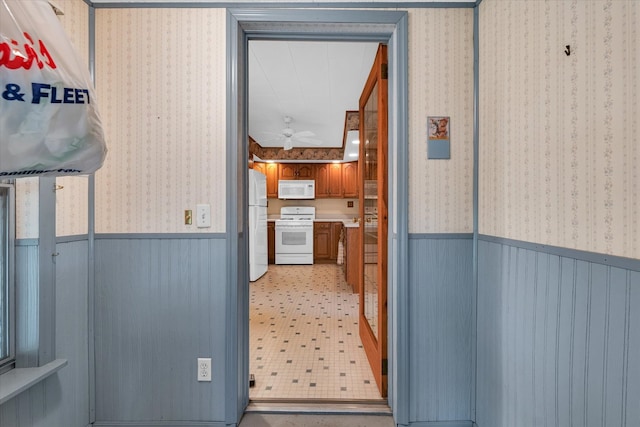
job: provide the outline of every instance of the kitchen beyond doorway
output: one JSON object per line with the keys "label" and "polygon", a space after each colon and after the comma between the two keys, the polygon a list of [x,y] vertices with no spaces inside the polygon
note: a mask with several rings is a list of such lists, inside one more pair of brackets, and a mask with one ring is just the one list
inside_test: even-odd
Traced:
{"label": "kitchen beyond doorway", "polygon": [[345,281],[341,266],[334,264],[316,264],[312,265],[270,265],[268,273],[250,286],[250,372],[255,378],[255,386],[250,389],[250,400],[319,400],[324,399],[386,402],[380,395],[358,334],[358,296]]}

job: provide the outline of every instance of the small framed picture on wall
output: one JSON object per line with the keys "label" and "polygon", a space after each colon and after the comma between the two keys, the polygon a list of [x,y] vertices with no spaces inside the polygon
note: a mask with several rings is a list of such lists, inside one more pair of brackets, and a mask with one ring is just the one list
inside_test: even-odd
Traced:
{"label": "small framed picture on wall", "polygon": [[450,117],[446,116],[429,116],[427,119],[427,126],[428,142],[427,149],[428,159],[450,159]]}

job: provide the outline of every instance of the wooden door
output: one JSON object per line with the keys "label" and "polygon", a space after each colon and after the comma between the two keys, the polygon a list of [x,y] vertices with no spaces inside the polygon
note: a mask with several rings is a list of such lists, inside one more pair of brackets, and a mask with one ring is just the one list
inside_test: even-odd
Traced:
{"label": "wooden door", "polygon": [[341,198],[343,193],[342,186],[342,166],[338,163],[328,163],[324,164],[317,164],[315,168],[316,194],[316,198]]}
{"label": "wooden door", "polygon": [[297,179],[297,170],[298,166],[295,164],[285,163],[281,163],[278,168],[279,170],[279,179]]}
{"label": "wooden door", "polygon": [[315,169],[314,165],[310,164],[299,164],[301,165],[297,165],[297,179],[307,180],[314,179],[315,173],[314,175]]}
{"label": "wooden door", "polygon": [[339,242],[343,227],[343,223],[339,222],[332,223],[331,236],[331,252],[330,259],[336,262],[338,255],[338,250]]}
{"label": "wooden door", "polygon": [[269,163],[255,162],[252,169],[257,170],[266,175],[267,195],[268,198],[277,198],[278,186],[278,163]]}
{"label": "wooden door", "polygon": [[331,253],[330,247],[331,243],[331,222],[314,222],[314,261],[324,261],[329,260]]}
{"label": "wooden door", "polygon": [[342,163],[342,175],[343,197],[348,198],[358,198],[358,173],[357,162],[351,162],[347,163]]}
{"label": "wooden door", "polygon": [[388,196],[387,185],[387,106],[387,46],[380,45],[372,68],[359,101],[360,137],[359,166],[360,243],[360,302],[359,329],[362,342],[382,397],[387,396],[387,200]]}
{"label": "wooden door", "polygon": [[267,177],[267,198],[277,198],[278,194],[278,163],[266,163],[266,171],[265,173]]}
{"label": "wooden door", "polygon": [[315,174],[315,184],[316,198],[326,198],[331,196],[329,192],[330,188],[329,179],[329,164],[317,164]]}

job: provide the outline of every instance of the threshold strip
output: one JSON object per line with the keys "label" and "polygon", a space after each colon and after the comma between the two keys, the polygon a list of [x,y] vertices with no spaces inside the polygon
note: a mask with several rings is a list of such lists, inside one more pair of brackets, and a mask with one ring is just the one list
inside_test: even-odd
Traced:
{"label": "threshold strip", "polygon": [[244,413],[258,413],[271,414],[275,413],[306,414],[330,414],[369,415],[392,415],[391,409],[388,405],[386,400],[337,400],[315,399],[302,399],[296,400],[286,399],[256,399],[252,399],[246,409]]}

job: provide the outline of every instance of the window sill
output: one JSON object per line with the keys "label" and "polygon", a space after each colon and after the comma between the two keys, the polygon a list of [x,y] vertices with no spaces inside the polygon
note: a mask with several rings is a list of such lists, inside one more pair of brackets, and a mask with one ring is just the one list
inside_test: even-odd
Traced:
{"label": "window sill", "polygon": [[43,366],[32,368],[15,368],[3,374],[0,379],[0,405],[1,405],[41,381],[42,381],[67,365],[67,359],[57,359]]}

